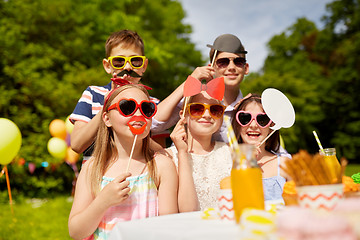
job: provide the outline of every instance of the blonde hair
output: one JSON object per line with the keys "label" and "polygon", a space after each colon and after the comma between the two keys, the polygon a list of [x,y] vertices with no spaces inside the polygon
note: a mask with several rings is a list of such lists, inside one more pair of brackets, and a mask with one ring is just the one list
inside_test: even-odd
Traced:
{"label": "blonde hair", "polygon": [[[94,195],[98,194],[100,190],[102,178],[107,170],[116,160],[118,153],[115,143],[114,137],[114,133],[111,127],[107,127],[104,122],[105,121],[100,121],[99,127],[96,138],[94,151],[92,155],[93,160],[91,165],[90,172],[91,190]],[[154,151],[149,147],[150,138],[149,134],[143,139],[142,146],[142,152],[145,158],[150,177],[157,183],[156,172],[156,167],[154,159]],[[111,103],[116,96],[125,90],[132,88],[136,88],[145,93],[149,101],[150,98],[147,90],[143,86],[134,84],[129,84],[120,87],[116,89],[109,93],[109,95],[105,101],[102,110],[101,115],[106,112]]]}

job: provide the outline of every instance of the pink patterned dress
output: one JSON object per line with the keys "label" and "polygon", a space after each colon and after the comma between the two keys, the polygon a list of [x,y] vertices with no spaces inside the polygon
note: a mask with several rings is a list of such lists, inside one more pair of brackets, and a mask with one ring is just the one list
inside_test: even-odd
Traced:
{"label": "pink patterned dress", "polygon": [[[139,219],[151,217],[158,216],[158,203],[157,188],[153,180],[148,173],[146,173],[136,176],[132,176],[126,179],[130,182],[129,186],[131,190],[129,194],[129,198],[125,200],[122,204],[109,208],[106,212],[94,234],[88,238],[85,238],[88,240],[93,239],[106,240],[109,233],[118,222],[127,221],[135,219]],[[101,185],[102,190],[107,184],[114,179],[104,176]]]}

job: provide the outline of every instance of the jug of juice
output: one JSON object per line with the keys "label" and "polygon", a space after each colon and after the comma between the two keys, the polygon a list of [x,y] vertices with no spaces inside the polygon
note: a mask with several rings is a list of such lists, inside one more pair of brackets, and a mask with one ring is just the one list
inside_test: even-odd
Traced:
{"label": "jug of juice", "polygon": [[323,153],[321,149],[320,151],[320,154],[324,155],[324,158],[327,165],[328,166],[330,175],[333,180],[332,179],[332,183],[338,183],[339,181],[341,182],[340,176],[341,172],[341,166],[336,156],[336,149],[334,148],[327,148],[323,149]]}
{"label": "jug of juice", "polygon": [[231,172],[231,185],[233,197],[233,201],[235,217],[237,223],[238,223],[243,209],[248,208],[264,209],[264,196],[262,180],[262,172],[257,164],[256,155],[256,150],[254,145],[246,144],[239,144],[240,152],[239,156],[233,156],[233,166]]}

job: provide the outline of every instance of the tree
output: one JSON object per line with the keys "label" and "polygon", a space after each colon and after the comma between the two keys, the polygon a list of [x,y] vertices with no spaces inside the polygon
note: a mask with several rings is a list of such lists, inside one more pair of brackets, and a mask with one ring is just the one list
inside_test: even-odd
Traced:
{"label": "tree", "polygon": [[185,14],[179,2],[168,0],[103,1],[93,0],[84,1],[62,0],[49,1],[45,0],[9,0],[0,2],[0,66],[0,78],[1,84],[0,109],[1,117],[10,119],[16,123],[20,129],[23,137],[23,142],[19,155],[27,161],[36,163],[38,165],[42,162],[57,163],[48,153],[46,145],[50,137],[48,129],[49,123],[56,118],[65,119],[73,110],[83,91],[89,85],[106,85],[110,80],[102,66],[102,60],[105,56],[104,44],[107,38],[111,33],[125,28],[137,31],[144,40],[146,55],[149,59],[149,66],[142,82],[154,88],[150,94],[162,99],[166,96],[185,79],[194,67],[202,64],[201,56],[189,39],[191,27],[182,23]]}
{"label": "tree", "polygon": [[318,30],[314,23],[304,18],[300,18],[284,32],[273,37],[268,44],[270,53],[265,62],[262,75],[250,76],[249,80],[251,84],[246,84],[246,88],[253,86],[277,87],[285,93],[293,104],[296,112],[296,123],[291,129],[285,131],[285,140],[287,148],[293,152],[303,148],[313,152],[318,152],[318,147],[312,134],[312,129],[317,131],[324,147],[336,147],[339,156],[343,156],[354,162],[360,160],[360,154],[357,150],[360,146],[360,101],[359,97],[360,83],[360,17],[359,0],[334,1],[326,6],[329,15],[322,17],[326,27],[322,30]]}

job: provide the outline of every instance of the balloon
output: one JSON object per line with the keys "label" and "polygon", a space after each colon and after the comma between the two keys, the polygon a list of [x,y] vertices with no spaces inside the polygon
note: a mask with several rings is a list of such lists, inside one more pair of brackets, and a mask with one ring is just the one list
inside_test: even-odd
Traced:
{"label": "balloon", "polygon": [[50,154],[54,157],[59,159],[63,159],[66,157],[67,145],[65,141],[65,140],[62,139],[57,137],[52,137],[48,142],[47,147]]}
{"label": "balloon", "polygon": [[0,118],[0,164],[5,165],[9,164],[14,158],[17,154],[20,149],[21,145],[22,139],[21,133],[17,125],[10,120],[4,118]]}
{"label": "balloon", "polygon": [[72,150],[71,147],[69,147],[67,148],[66,161],[71,164],[72,164],[77,162],[79,158],[79,154]]}
{"label": "balloon", "polygon": [[294,124],[295,120],[295,112],[293,107],[291,103],[287,97],[280,91],[276,89],[272,88],[268,88],[263,91],[261,98],[262,104],[265,112],[269,117],[276,125],[269,127],[274,130],[278,130],[283,127],[284,128],[289,128]]}
{"label": "balloon", "polygon": [[49,129],[51,136],[56,137],[63,139],[67,138],[66,137],[66,128],[64,120],[56,119],[50,122]]}
{"label": "balloon", "polygon": [[66,119],[65,122],[66,130],[70,135],[72,132],[74,127],[73,123],[71,123],[69,119],[70,118],[70,114]]}

